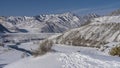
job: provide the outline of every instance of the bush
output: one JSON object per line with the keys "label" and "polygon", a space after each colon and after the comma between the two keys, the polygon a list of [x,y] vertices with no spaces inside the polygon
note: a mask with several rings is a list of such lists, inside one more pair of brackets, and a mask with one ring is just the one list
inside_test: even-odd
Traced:
{"label": "bush", "polygon": [[42,55],[48,52],[49,51],[51,51],[51,48],[53,44],[53,42],[49,40],[45,40],[45,41],[41,43],[39,48],[37,48],[39,49],[34,52],[33,53],[34,56]]}
{"label": "bush", "polygon": [[117,47],[112,48],[109,53],[111,54],[109,55],[115,56],[119,56],[120,58],[120,46],[115,46]]}
{"label": "bush", "polygon": [[3,48],[4,44],[2,43],[0,43],[0,47],[1,45]]}

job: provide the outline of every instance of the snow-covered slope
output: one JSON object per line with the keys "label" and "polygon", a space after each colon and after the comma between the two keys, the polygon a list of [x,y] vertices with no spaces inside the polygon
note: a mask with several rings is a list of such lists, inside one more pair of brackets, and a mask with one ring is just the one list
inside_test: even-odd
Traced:
{"label": "snow-covered slope", "polygon": [[1,24],[0,25],[0,33],[2,33],[11,32]]}
{"label": "snow-covered slope", "polygon": [[57,14],[41,15],[29,17],[27,16],[14,16],[4,17],[0,17],[0,23],[8,29],[13,32],[23,32],[27,33],[25,32],[30,32],[34,33],[35,31],[35,33],[44,32],[62,32],[66,30],[78,27],[85,22],[83,21],[85,20],[81,20],[83,19],[79,17],[74,14],[67,12],[69,13]]}
{"label": "snow-covered slope", "polygon": [[78,47],[62,45],[56,45],[51,48],[58,51],[56,52],[50,52],[45,55],[37,57],[31,57],[25,58],[21,60],[8,65],[3,68],[120,68],[120,61],[118,57],[113,57],[105,55],[103,55],[105,54],[101,52],[94,48]]}
{"label": "snow-covered slope", "polygon": [[117,23],[115,24],[120,23],[120,16],[102,16],[104,17],[95,18],[91,21],[93,25],[94,24],[103,24],[101,23],[106,24],[112,24],[113,22],[113,24]]}
{"label": "snow-covered slope", "polygon": [[[100,47],[112,42],[120,42],[120,19],[119,21],[120,16],[104,16],[106,17],[101,17],[93,19],[92,19],[90,24],[83,26],[82,27],[73,29],[62,34],[53,39],[53,41],[54,43],[65,44],[73,45],[78,46],[83,46],[92,47],[96,47],[100,48]],[[116,45],[118,45],[117,43]]]}
{"label": "snow-covered slope", "polygon": [[8,43],[10,44],[5,44],[4,46],[0,46],[0,68],[3,68],[4,66],[19,60],[29,56],[31,55],[29,53],[37,49],[39,44],[40,43],[37,43],[33,41],[29,42],[19,44],[21,45],[12,44]]}

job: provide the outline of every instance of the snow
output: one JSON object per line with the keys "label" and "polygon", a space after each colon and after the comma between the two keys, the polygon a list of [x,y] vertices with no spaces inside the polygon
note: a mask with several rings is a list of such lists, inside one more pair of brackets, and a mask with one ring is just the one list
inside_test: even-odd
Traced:
{"label": "snow", "polygon": [[46,54],[42,56],[34,57],[33,56],[29,57],[23,59],[10,64],[4,67],[5,68],[120,68],[120,61],[119,57],[114,57],[104,54],[106,53],[101,52],[95,48],[83,47],[78,47],[66,45],[64,45],[58,44],[60,45],[55,45],[51,48],[57,51],[55,52],[49,52]]}
{"label": "snow", "polygon": [[[119,23],[116,23],[117,21],[113,23],[111,23],[109,24],[104,22],[104,20],[100,20],[100,22],[94,23],[97,21],[93,20],[90,24],[83,26],[79,28],[77,28],[67,31],[60,36],[56,38],[56,41],[59,43],[64,43],[64,44],[71,41],[76,41],[72,39],[78,38],[79,39],[83,39],[83,38],[86,40],[79,42],[82,44],[90,46],[88,45],[90,45],[93,46],[91,45],[95,46],[99,46],[97,45],[102,44],[104,47],[104,43],[107,44],[105,43],[114,42],[120,42],[120,29],[119,25],[120,27]],[[98,42],[100,43],[96,44],[97,40]],[[94,18],[97,19],[99,20],[99,18]],[[101,23],[103,22],[103,24],[99,24]],[[113,18],[114,20],[114,17]],[[106,20],[107,22],[107,19]],[[91,41],[93,42],[90,42]]]}
{"label": "snow", "polygon": [[23,52],[22,52],[15,50],[9,50],[1,54],[0,55],[0,64],[8,64],[16,61],[22,58]]}
{"label": "snow", "polygon": [[61,33],[7,33],[2,36],[10,35],[7,37],[5,37],[9,40],[13,40],[17,42],[18,41],[28,39],[26,40],[37,39],[41,39],[41,40],[49,37],[53,35],[57,35]]}
{"label": "snow", "polygon": [[[110,53],[108,52],[113,48],[120,44],[120,42],[111,42],[107,44],[100,48],[102,49],[100,50],[104,49],[104,52],[106,55]],[[106,47],[107,47],[107,48],[106,49]]]}
{"label": "snow", "polygon": [[[53,35],[57,35],[59,33],[7,33],[2,35],[6,37],[0,39],[2,43],[4,43],[4,46],[0,46],[0,68],[2,68],[4,66],[17,61],[26,57],[30,56],[32,51],[34,51],[38,49],[39,47],[40,41],[43,39]],[[15,42],[5,42],[3,41],[6,40],[13,41]]]}
{"label": "snow", "polygon": [[[28,53],[21,50],[14,49],[9,47],[10,44],[4,44],[7,46],[3,47],[0,46],[0,68],[5,65],[12,63],[24,58],[30,56],[27,54]],[[19,48],[24,49],[29,51],[33,51],[37,49],[39,47],[38,44],[40,43],[32,42],[28,42],[26,43],[22,43],[19,45],[12,44],[11,46],[17,46]]]}
{"label": "snow", "polygon": [[64,54],[65,53],[61,54],[61,56],[60,61],[63,62],[64,65],[62,65],[62,68],[120,68],[120,62],[119,62],[112,60],[105,60],[105,57],[100,59],[101,58],[94,58],[87,55],[82,54],[78,53]]}
{"label": "snow", "polygon": [[5,67],[6,68],[60,68],[60,64],[58,63],[57,59],[55,59],[57,56],[57,54],[47,53],[49,54],[43,55],[45,56],[37,57],[38,58],[32,57],[26,58],[17,62],[13,63],[12,64]]}
{"label": "snow", "polygon": [[23,43],[20,45],[17,46],[20,48],[22,48],[26,50],[32,51],[36,50],[39,46],[39,42],[29,42],[27,43]]}
{"label": "snow", "polygon": [[109,23],[120,23],[120,16],[102,16],[104,17],[95,18],[92,20],[92,24],[96,24]]}

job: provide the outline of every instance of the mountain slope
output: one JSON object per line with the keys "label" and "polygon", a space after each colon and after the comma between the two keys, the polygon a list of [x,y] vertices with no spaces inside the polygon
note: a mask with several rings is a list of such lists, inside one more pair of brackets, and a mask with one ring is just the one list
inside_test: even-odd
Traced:
{"label": "mountain slope", "polygon": [[[100,47],[112,42],[120,42],[120,18],[119,20],[120,16],[104,16],[106,17],[93,18],[95,19],[91,20],[91,23],[86,25],[79,28],[76,28],[66,32],[58,36],[53,39],[52,39],[54,43],[65,44],[79,46],[95,47],[100,48]],[[112,46],[114,46],[113,44]]]}
{"label": "mountain slope", "polygon": [[115,16],[120,15],[120,9],[118,9],[114,11],[109,14],[111,16]]}
{"label": "mountain slope", "polygon": [[0,25],[0,33],[2,33],[11,32],[1,24]]}

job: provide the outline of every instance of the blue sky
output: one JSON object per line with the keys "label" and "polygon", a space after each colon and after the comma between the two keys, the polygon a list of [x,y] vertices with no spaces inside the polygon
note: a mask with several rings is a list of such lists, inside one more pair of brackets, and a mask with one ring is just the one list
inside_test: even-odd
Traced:
{"label": "blue sky", "polygon": [[0,16],[24,16],[24,15],[28,16],[32,16],[42,14],[48,14],[59,13],[70,12],[75,13],[81,15],[85,14],[92,13],[104,14],[119,8],[120,6],[120,0],[0,0]]}

